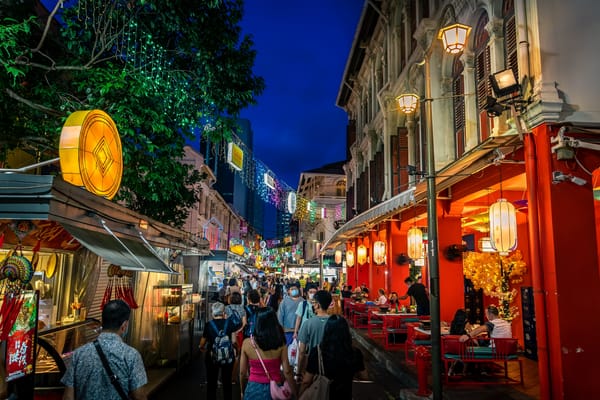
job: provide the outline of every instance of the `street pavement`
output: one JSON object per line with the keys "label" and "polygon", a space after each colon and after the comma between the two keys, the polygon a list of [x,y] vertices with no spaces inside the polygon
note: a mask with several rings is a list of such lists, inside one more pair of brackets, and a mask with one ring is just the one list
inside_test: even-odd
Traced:
{"label": "street pavement", "polygon": [[[202,354],[196,356],[188,366],[184,367],[170,379],[151,394],[149,400],[180,399],[188,398],[213,400],[206,397],[206,370]],[[364,355],[365,364],[369,373],[369,382],[353,382],[353,399],[358,400],[397,400],[401,387],[400,381],[390,374],[381,361],[377,360],[373,355],[361,348]],[[233,387],[233,400],[240,399],[240,387],[236,383]],[[216,400],[223,400],[222,390],[219,386]]]}

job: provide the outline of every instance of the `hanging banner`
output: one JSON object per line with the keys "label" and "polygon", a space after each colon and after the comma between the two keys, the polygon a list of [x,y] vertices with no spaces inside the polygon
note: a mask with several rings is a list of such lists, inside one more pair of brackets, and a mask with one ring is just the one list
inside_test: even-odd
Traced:
{"label": "hanging banner", "polygon": [[6,343],[6,378],[7,382],[24,376],[33,373],[34,369],[34,349],[38,316],[38,293],[33,291],[27,291],[23,293],[24,297],[20,312],[11,330]]}

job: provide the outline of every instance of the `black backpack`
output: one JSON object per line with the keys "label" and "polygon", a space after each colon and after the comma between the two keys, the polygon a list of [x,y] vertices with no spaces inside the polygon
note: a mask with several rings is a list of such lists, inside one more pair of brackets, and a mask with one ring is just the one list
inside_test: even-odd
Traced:
{"label": "black backpack", "polygon": [[220,365],[224,365],[229,364],[233,362],[235,358],[234,350],[230,339],[227,333],[228,324],[229,320],[226,320],[223,330],[219,330],[213,319],[209,322],[217,334],[213,343],[212,348],[212,358],[213,362]]}

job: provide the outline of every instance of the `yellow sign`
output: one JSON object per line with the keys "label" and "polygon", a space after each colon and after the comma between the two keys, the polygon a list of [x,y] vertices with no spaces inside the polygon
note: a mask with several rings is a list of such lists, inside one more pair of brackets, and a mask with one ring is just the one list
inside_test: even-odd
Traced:
{"label": "yellow sign", "polygon": [[243,164],[244,152],[240,147],[235,144],[230,142],[228,145],[227,162],[235,169],[239,171],[243,170]]}
{"label": "yellow sign", "polygon": [[59,147],[60,164],[63,178],[65,181],[77,186],[82,186],[91,193],[111,199],[116,195],[120,186],[123,168],[122,151],[121,143],[117,127],[108,114],[99,110],[89,110],[85,111],[76,111],[70,115],[62,128]]}

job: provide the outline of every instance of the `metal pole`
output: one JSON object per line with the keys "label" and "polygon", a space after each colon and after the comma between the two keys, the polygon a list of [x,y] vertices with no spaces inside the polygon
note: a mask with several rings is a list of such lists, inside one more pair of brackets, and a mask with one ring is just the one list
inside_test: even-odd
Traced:
{"label": "metal pole", "polygon": [[436,174],[434,152],[434,140],[433,129],[431,84],[430,67],[430,59],[431,52],[428,52],[425,57],[424,67],[425,69],[425,105],[427,165],[427,188],[428,244],[430,276],[430,307],[431,329],[431,343],[433,398],[435,400],[441,400],[442,396],[441,339],[440,314],[438,244],[437,219],[436,188]]}

